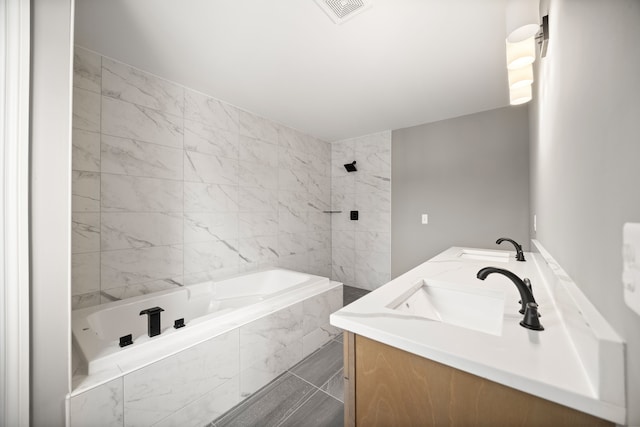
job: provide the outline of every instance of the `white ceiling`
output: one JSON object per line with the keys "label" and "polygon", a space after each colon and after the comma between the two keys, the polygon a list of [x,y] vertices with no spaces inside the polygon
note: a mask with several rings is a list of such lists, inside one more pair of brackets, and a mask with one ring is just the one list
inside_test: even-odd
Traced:
{"label": "white ceiling", "polygon": [[315,136],[330,141],[391,129],[397,129],[505,106],[508,102],[504,49],[505,30],[504,13],[506,0],[371,0],[373,7],[341,25],[335,25],[313,0],[77,0],[75,35],[77,44]]}

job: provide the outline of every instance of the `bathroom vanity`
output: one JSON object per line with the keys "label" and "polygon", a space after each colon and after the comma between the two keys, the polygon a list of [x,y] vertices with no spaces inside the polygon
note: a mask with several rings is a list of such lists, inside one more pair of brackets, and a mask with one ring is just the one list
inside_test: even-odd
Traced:
{"label": "bathroom vanity", "polygon": [[[345,395],[345,425],[387,426],[424,425],[608,425],[625,424],[624,366],[624,343],[541,246],[533,241],[534,253],[526,253],[526,262],[516,261],[514,252],[453,247],[332,315],[330,323],[344,330]],[[530,278],[544,329],[540,331],[522,328],[518,290],[506,276],[492,274],[483,281],[476,278],[477,271],[488,266],[509,270],[522,279]]]}

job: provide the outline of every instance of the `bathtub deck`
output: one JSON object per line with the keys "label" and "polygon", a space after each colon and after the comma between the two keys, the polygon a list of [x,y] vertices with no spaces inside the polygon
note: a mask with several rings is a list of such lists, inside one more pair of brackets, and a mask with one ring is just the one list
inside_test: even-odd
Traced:
{"label": "bathtub deck", "polygon": [[[343,364],[342,335],[332,340],[271,382],[240,404],[212,422],[208,427],[238,426],[314,426],[323,427],[343,425]],[[364,295],[369,291],[347,286],[343,286],[343,300],[345,306]]]}

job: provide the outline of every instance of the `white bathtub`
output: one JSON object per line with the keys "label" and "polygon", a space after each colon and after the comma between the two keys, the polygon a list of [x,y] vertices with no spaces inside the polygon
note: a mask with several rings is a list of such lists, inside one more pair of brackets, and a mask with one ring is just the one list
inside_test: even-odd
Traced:
{"label": "white bathtub", "polygon": [[[241,275],[218,281],[210,281],[178,289],[158,292],[102,305],[72,311],[72,331],[75,348],[82,360],[82,373],[87,376],[104,372],[126,373],[178,352],[312,296],[342,285],[327,278],[283,269],[270,269]],[[139,314],[142,310],[158,306],[165,310],[161,314],[161,334],[151,338],[147,334],[147,316]],[[129,334],[133,336],[133,344],[123,347],[119,347],[119,338]],[[184,318],[185,328],[174,329],[174,320]]]}

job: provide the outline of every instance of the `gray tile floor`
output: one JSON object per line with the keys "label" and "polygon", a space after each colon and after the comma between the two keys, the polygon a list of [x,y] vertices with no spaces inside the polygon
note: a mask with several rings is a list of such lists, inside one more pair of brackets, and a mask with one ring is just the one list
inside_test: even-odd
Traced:
{"label": "gray tile floor", "polygon": [[[208,427],[239,426],[258,426],[263,427],[272,426],[276,427],[285,426],[326,427],[343,425],[344,412],[343,401],[343,361],[342,336],[340,335],[326,344],[241,403],[212,422]],[[369,292],[358,288],[343,286],[343,305],[347,305]]]}

